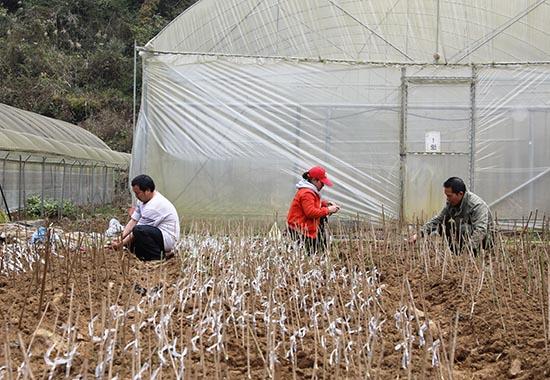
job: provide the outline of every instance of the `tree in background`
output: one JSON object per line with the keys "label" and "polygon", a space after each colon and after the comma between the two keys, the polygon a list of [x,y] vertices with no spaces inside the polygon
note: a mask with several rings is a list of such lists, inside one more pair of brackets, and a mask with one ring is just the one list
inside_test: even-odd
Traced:
{"label": "tree in background", "polygon": [[[4,48],[0,50],[0,102],[82,126],[100,137],[113,149],[129,152],[131,148],[132,132],[133,81],[133,52],[134,40],[142,46],[161,30],[165,25],[195,2],[195,0],[146,0],[142,1],[124,0],[30,0],[26,1],[2,0],[0,4],[0,43]],[[138,94],[141,81],[138,76]]]}

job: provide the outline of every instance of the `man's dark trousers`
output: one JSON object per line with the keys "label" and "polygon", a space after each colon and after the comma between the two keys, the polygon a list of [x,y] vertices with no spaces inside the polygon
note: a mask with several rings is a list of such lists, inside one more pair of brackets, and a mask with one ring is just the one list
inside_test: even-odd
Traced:
{"label": "man's dark trousers", "polygon": [[157,227],[145,225],[137,225],[132,229],[133,237],[133,243],[130,247],[130,250],[140,259],[145,261],[156,260],[160,260],[165,257],[163,236],[161,231]]}

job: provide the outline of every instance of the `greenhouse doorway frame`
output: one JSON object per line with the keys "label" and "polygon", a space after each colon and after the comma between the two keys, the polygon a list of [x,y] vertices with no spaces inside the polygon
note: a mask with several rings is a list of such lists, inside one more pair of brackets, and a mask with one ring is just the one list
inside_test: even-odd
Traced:
{"label": "greenhouse doorway frame", "polygon": [[[443,203],[441,187],[444,180],[451,176],[457,176],[463,178],[469,190],[475,191],[475,140],[476,94],[476,69],[474,65],[469,76],[451,76],[447,75],[419,76],[407,72],[407,65],[401,68],[401,111],[399,140],[400,146],[400,221],[405,222],[412,222],[418,219],[422,220],[438,211]],[[456,104],[438,104],[437,91],[430,98],[429,91],[439,86],[444,87],[447,91],[451,89],[455,96],[459,94]],[[435,167],[441,170],[435,173],[425,173],[423,168]],[[429,139],[433,139],[433,144],[429,144]],[[430,165],[425,165],[426,161],[430,161]],[[422,94],[418,100],[417,94]]]}

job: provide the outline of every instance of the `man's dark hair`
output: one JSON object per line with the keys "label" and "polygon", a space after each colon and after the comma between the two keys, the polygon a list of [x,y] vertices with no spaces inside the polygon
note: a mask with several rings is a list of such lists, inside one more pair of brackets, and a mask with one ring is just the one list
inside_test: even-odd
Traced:
{"label": "man's dark hair", "polygon": [[135,177],[131,182],[131,186],[138,186],[141,191],[143,191],[150,190],[152,193],[155,189],[155,185],[153,179],[147,175],[142,174]]}
{"label": "man's dark hair", "polygon": [[458,194],[459,192],[463,192],[466,193],[466,186],[461,178],[457,177],[451,177],[445,181],[443,185],[446,188],[451,188],[453,193]]}

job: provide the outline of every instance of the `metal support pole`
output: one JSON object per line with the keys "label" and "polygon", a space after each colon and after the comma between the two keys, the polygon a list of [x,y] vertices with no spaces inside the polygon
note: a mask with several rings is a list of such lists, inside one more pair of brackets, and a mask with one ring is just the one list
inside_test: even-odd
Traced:
{"label": "metal support pole", "polygon": [[41,218],[44,218],[44,207],[45,187],[45,164],[46,158],[44,157],[42,158],[41,171],[41,195],[40,212]]}
{"label": "metal support pole", "polygon": [[104,206],[106,203],[107,185],[107,174],[108,176],[107,170],[107,166],[105,163],[104,168],[104,174],[103,185],[103,189],[102,202]]}
{"label": "metal support pole", "polygon": [[73,161],[73,162],[70,167],[69,178],[69,198],[76,202],[77,204],[78,202],[78,198],[75,194],[75,192],[73,188],[73,169],[74,167],[77,163],[77,161]]}
{"label": "metal support pole", "polygon": [[121,195],[123,190],[123,186],[120,180],[121,176],[121,171],[122,171],[118,165],[113,169],[113,185],[115,189],[114,193],[116,196]]}
{"label": "metal support pole", "polygon": [[137,82],[137,44],[135,39],[134,42],[134,60],[133,65],[134,63],[133,80],[133,134],[135,137],[136,120],[136,116],[137,94],[137,88],[136,90]]}
{"label": "metal support pole", "polygon": [[94,163],[91,168],[90,180],[89,187],[89,193],[88,191],[89,197],[89,203],[93,205],[94,205],[94,201],[95,189],[94,187],[95,183],[94,179],[95,167],[95,163]]}
{"label": "metal support pole", "polygon": [[18,182],[18,219],[22,218],[21,217],[22,196],[22,192],[23,180],[22,182],[23,174],[23,169],[24,171],[22,157],[23,156],[19,155],[19,161]]}
{"label": "metal support pole", "polygon": [[[5,181],[6,171],[7,159],[9,155],[9,153],[8,152],[4,158],[3,157],[2,170],[2,179],[0,187],[5,187]],[[6,203],[6,210],[8,213],[8,217],[11,222],[11,215],[9,215],[9,211],[7,207],[8,207],[7,201],[4,193],[4,200]]]}
{"label": "metal support pole", "polygon": [[32,154],[30,154],[23,160],[22,171],[22,201],[24,206],[25,214],[26,212],[27,205],[26,180],[25,171],[26,165],[28,161],[32,156]]}
{"label": "metal support pole", "polygon": [[406,123],[407,101],[407,90],[406,71],[406,67],[401,67],[401,110],[400,119],[399,142],[400,159],[399,194],[399,213],[400,223],[404,223],[405,219],[405,188],[406,162]]}
{"label": "metal support pole", "polygon": [[[139,148],[144,150],[144,154],[147,155],[149,150],[149,143],[148,145],[150,130],[150,126],[148,121],[149,113],[148,84],[148,80],[146,66],[142,63],[141,83],[142,81],[141,94],[141,99],[140,114],[144,115],[142,129],[142,141]],[[147,167],[148,163],[141,159],[139,163],[132,159],[131,159],[127,185],[130,189],[130,169],[133,168],[133,173],[137,174],[149,171]],[[137,119],[136,121],[136,126],[133,135],[133,141],[136,142]]]}
{"label": "metal support pole", "polygon": [[79,161],[80,165],[79,171],[78,186],[78,196],[81,203],[85,203],[84,198],[82,194],[82,183],[84,180],[83,176],[84,170],[84,164],[80,162]]}
{"label": "metal support pole", "polygon": [[65,187],[66,167],[66,163],[64,158],[61,162],[63,166],[62,172],[61,187],[61,197],[59,211],[59,218],[63,218],[63,209],[65,194]]}
{"label": "metal support pole", "polygon": [[3,159],[2,170],[2,180],[1,182],[2,186],[5,186],[5,177],[6,173],[7,157],[9,156],[9,152]]}
{"label": "metal support pole", "polygon": [[6,210],[6,214],[7,216],[9,221],[11,221],[11,216],[9,208],[6,197],[3,190],[3,188],[0,184],[0,194],[2,198]]}
{"label": "metal support pole", "polygon": [[116,179],[118,177],[116,176],[117,170],[116,166],[110,168],[111,170],[111,177],[112,189],[113,198],[111,198],[111,203],[113,199],[118,193],[118,187]]}
{"label": "metal support pole", "polygon": [[51,196],[54,200],[58,200],[57,196],[56,185],[58,184],[57,179],[58,163],[54,164],[52,163],[51,165],[47,165],[50,173],[49,178],[50,185],[48,185],[47,190],[51,191]]}
{"label": "metal support pole", "polygon": [[437,53],[439,53],[439,40],[440,20],[440,0],[437,0],[436,9],[436,28],[435,45],[434,54]]}
{"label": "metal support pole", "polygon": [[471,191],[475,191],[475,184],[476,146],[476,89],[477,73],[477,69],[474,64],[472,67],[472,76],[470,86],[471,109],[470,116],[470,130],[469,134],[470,139],[469,143],[470,147],[469,164],[469,187]]}
{"label": "metal support pole", "polygon": [[74,165],[74,160],[72,164],[69,168],[68,177],[67,175],[68,183],[68,189],[67,198],[69,199],[73,199],[72,179],[72,169]]}

